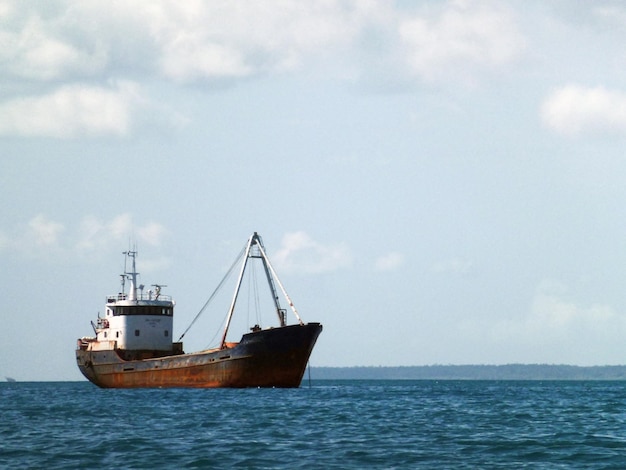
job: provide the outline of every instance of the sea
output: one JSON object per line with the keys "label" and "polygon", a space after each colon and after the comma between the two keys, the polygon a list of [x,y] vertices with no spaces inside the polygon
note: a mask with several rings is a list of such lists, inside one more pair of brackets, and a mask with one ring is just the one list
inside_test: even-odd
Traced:
{"label": "sea", "polygon": [[626,381],[480,381],[306,380],[298,389],[100,389],[87,382],[0,383],[0,469],[61,469],[84,468],[147,469],[203,469],[236,468],[263,469],[518,469],[626,469]]}

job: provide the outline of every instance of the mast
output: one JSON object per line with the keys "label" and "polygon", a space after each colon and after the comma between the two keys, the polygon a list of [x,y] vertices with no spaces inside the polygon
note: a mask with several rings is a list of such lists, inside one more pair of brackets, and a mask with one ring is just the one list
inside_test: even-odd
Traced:
{"label": "mast", "polygon": [[[284,313],[280,306],[278,297],[274,282],[275,280],[298,321],[300,325],[304,325],[293,303],[279,279],[266,254],[263,246],[262,239],[255,231],[254,234],[249,238],[245,249],[244,258],[231,304],[229,309],[220,347],[223,350],[226,346],[226,338],[231,321],[248,260],[251,257],[260,257],[263,263],[267,279],[269,284],[281,327],[286,326],[286,321]],[[259,249],[260,256],[251,254],[253,245]]]}
{"label": "mast", "polygon": [[220,350],[225,348],[226,339],[238,295],[245,270],[249,256],[250,251],[256,232],[255,234],[249,238],[246,247],[244,255],[244,260],[240,272],[234,295],[229,309],[225,327],[220,346]]}
{"label": "mast", "polygon": [[132,259],[132,268],[131,272],[126,272],[126,262],[125,265],[123,279],[127,277],[130,281],[130,285],[128,297],[128,300],[133,301],[137,301],[137,279],[136,264],[135,262],[137,254],[137,251],[128,251],[122,253]]}
{"label": "mast", "polygon": [[274,282],[271,271],[268,267],[268,263],[264,254],[264,248],[262,240],[260,236],[255,231],[256,243],[257,247],[261,255],[255,257],[261,258],[268,283],[269,284],[276,310],[277,315],[279,320],[280,326],[286,326],[286,320],[284,312],[281,308],[278,295],[275,287]]}

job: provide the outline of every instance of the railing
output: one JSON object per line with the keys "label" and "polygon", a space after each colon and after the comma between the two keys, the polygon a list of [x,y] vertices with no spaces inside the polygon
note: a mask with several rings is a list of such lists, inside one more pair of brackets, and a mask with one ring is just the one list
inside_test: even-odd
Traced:
{"label": "railing", "polygon": [[[136,300],[147,301],[162,301],[171,302],[173,297],[169,295],[159,294],[157,298],[155,291],[150,293],[137,293]],[[120,293],[116,294],[107,296],[107,303],[111,303],[119,301],[129,300],[129,295],[124,293]]]}

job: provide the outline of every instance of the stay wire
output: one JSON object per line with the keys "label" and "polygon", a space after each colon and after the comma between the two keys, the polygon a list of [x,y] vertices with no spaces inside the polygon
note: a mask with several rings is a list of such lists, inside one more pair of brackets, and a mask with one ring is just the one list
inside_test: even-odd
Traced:
{"label": "stay wire", "polygon": [[237,256],[235,260],[232,264],[228,271],[218,285],[209,298],[194,318],[190,324],[180,337],[178,340],[180,342],[188,331],[193,326],[200,316],[205,310],[228,278],[231,274],[233,270],[238,263],[245,251],[245,246]]}

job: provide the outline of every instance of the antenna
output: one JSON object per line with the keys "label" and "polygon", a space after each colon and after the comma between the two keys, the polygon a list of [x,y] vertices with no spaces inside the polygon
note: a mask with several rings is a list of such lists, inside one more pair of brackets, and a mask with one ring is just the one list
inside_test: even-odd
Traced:
{"label": "antenna", "polygon": [[158,300],[159,297],[161,292],[161,288],[163,287],[167,287],[167,285],[157,284],[152,284],[151,286],[155,287],[155,300]]}

